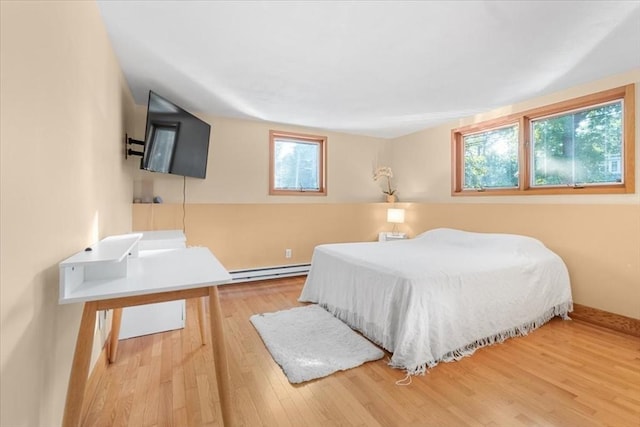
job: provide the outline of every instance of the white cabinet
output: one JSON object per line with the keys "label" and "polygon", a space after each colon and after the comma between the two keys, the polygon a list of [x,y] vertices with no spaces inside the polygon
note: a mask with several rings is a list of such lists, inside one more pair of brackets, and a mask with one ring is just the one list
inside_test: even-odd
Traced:
{"label": "white cabinet", "polygon": [[156,333],[184,328],[185,324],[185,300],[179,300],[124,308],[122,314],[122,321],[119,335],[119,339],[124,339]]}
{"label": "white cabinet", "polygon": [[389,241],[400,240],[408,239],[408,236],[404,233],[384,232],[380,232],[379,235],[378,241],[381,242]]}
{"label": "white cabinet", "polygon": [[[129,307],[123,309],[119,339],[124,339],[172,330],[181,329],[185,327],[186,308],[185,299],[160,303]],[[186,248],[186,238],[182,231],[176,230],[141,232],[142,236],[138,244],[139,251],[152,250],[156,251]]]}

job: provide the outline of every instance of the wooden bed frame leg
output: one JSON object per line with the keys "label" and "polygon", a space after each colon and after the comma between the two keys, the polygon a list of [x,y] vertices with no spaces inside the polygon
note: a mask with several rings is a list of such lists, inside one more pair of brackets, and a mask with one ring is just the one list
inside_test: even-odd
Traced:
{"label": "wooden bed frame leg", "polygon": [[63,427],[76,427],[80,425],[85,390],[89,372],[89,368],[93,342],[97,308],[97,302],[85,302],[79,330],[76,343],[75,352],[72,364],[66,399],[64,414],[62,423]]}
{"label": "wooden bed frame leg", "polygon": [[214,358],[214,365],[221,410],[223,425],[228,427],[233,425],[231,401],[232,402],[227,356],[223,328],[223,322],[219,300],[218,291],[216,286],[210,286],[209,291],[210,325],[211,329],[211,345]]}
{"label": "wooden bed frame leg", "polygon": [[118,345],[119,341],[119,336],[121,324],[122,314],[122,307],[113,309],[111,333],[110,340],[109,355],[109,359],[110,363],[116,363]]}

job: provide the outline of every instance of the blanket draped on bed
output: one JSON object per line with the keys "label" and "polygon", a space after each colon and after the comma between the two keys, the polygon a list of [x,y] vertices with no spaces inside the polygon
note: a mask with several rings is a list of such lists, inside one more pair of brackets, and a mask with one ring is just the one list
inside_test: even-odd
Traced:
{"label": "blanket draped on bed", "polygon": [[556,316],[566,317],[572,309],[572,299],[568,272],[561,258],[536,239],[517,235],[476,233],[447,229],[435,229],[410,240],[379,243],[354,243],[321,245],[315,248],[310,271],[299,300],[320,304],[346,323],[393,354],[389,365],[406,370],[410,374],[420,374],[440,362],[454,360],[473,353],[477,348],[530,332]]}

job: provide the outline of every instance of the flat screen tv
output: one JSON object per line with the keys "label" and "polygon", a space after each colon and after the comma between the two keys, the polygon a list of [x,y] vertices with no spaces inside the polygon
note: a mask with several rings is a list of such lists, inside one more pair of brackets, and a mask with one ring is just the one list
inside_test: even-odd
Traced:
{"label": "flat screen tv", "polygon": [[205,179],[211,126],[183,109],[152,91],[149,92],[144,151],[140,169],[157,172]]}

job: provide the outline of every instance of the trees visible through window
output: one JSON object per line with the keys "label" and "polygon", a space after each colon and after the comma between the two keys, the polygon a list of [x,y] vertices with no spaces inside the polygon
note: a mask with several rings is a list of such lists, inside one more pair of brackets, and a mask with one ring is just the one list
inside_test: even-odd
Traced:
{"label": "trees visible through window", "polygon": [[574,186],[600,184],[622,183],[624,178],[619,162],[621,158],[623,141],[622,122],[623,104],[621,100],[612,103],[567,114],[563,114],[531,121],[531,132],[533,143],[533,171],[531,179],[531,186],[548,186],[569,185]]}
{"label": "trees visible through window", "polygon": [[635,152],[634,84],[505,117],[452,130],[452,150],[453,158],[452,195],[494,194],[501,195],[515,194],[600,193],[632,193],[635,189],[633,161]]}
{"label": "trees visible through window", "polygon": [[518,174],[519,170],[518,159],[518,124],[463,136],[464,146],[464,189],[513,188],[518,186]]}
{"label": "trees visible through window", "polygon": [[326,195],[325,175],[326,137],[270,131],[270,195],[289,195],[293,194],[306,195]]}

